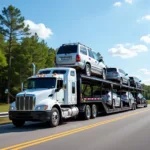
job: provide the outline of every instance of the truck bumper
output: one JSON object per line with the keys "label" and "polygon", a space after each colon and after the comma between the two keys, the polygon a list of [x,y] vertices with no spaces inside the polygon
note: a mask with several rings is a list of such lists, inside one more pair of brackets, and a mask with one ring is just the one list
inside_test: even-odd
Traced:
{"label": "truck bumper", "polygon": [[50,118],[51,111],[9,111],[9,119],[12,120],[17,120],[32,121],[48,121]]}

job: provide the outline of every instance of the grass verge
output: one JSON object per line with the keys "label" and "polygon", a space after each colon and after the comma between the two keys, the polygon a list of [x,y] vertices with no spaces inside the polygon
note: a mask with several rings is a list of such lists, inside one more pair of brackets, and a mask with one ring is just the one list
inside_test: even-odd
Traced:
{"label": "grass verge", "polygon": [[150,104],[150,100],[148,100],[148,104]]}
{"label": "grass verge", "polygon": [[9,104],[1,103],[0,104],[0,112],[8,112],[9,108]]}
{"label": "grass verge", "polygon": [[10,121],[9,118],[0,118],[0,124],[4,124],[11,123],[11,119]]}

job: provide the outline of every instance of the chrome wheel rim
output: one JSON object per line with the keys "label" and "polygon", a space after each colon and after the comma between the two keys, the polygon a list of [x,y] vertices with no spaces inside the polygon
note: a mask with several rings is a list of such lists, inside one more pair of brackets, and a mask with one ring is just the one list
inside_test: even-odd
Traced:
{"label": "chrome wheel rim", "polygon": [[86,112],[87,118],[90,118],[91,112],[90,113],[90,109],[91,108],[87,107]]}
{"label": "chrome wheel rim", "polygon": [[96,106],[93,106],[93,111],[92,112],[94,117],[96,117],[97,113],[96,108]]}
{"label": "chrome wheel rim", "polygon": [[57,112],[55,110],[52,115],[52,120],[55,125],[58,124],[59,117]]}

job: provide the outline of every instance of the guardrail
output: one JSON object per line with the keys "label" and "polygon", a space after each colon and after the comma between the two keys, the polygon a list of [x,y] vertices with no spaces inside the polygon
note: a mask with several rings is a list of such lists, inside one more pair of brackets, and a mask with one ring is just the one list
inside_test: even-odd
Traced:
{"label": "guardrail", "polygon": [[0,118],[3,118],[8,117],[8,112],[4,112],[0,113]]}

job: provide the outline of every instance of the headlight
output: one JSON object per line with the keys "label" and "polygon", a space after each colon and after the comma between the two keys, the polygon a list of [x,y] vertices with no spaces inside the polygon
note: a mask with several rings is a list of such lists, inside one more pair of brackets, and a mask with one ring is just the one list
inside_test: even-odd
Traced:
{"label": "headlight", "polygon": [[48,106],[49,105],[40,105],[38,106],[34,109],[39,111],[42,110],[40,111],[47,110]]}
{"label": "headlight", "polygon": [[12,111],[17,109],[13,106],[10,106],[9,110]]}

